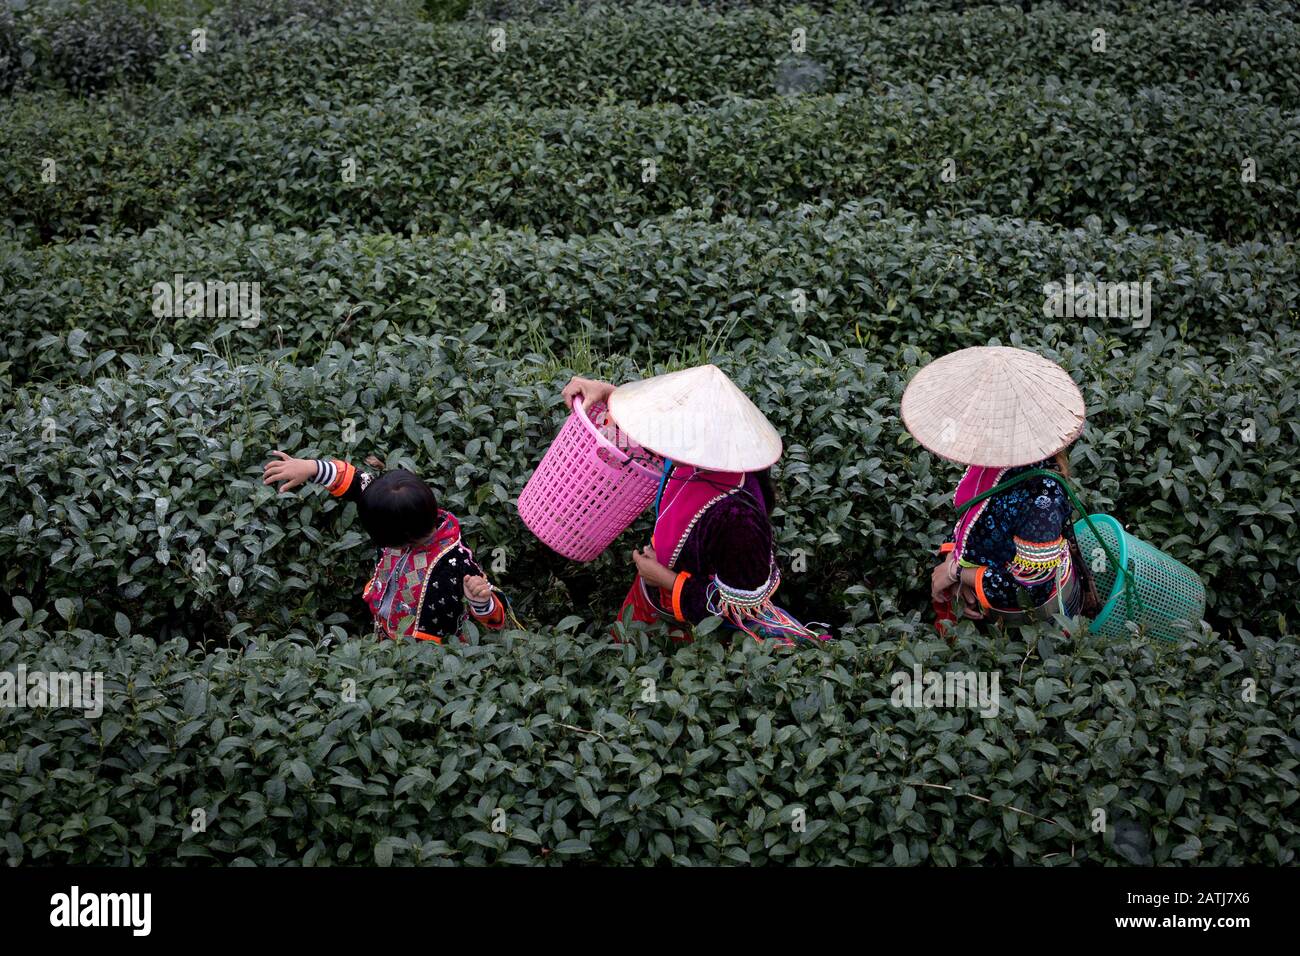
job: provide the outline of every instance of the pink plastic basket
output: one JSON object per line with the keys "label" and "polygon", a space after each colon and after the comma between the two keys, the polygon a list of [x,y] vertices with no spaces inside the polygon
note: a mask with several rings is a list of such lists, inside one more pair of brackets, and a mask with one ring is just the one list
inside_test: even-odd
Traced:
{"label": "pink plastic basket", "polygon": [[573,410],[518,498],[518,511],[525,525],[544,543],[564,557],[581,562],[591,561],[604,551],[655,499],[664,461],[636,445],[608,417],[605,405],[598,402],[585,411],[580,397],[574,399]]}

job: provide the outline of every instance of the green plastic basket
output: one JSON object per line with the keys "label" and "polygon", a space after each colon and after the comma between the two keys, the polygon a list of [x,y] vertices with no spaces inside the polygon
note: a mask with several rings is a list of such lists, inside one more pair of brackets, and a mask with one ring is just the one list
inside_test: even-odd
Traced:
{"label": "green plastic basket", "polygon": [[1196,574],[1182,563],[1126,532],[1118,521],[1109,515],[1093,514],[1090,519],[1106,546],[1122,567],[1127,567],[1134,580],[1137,600],[1133,601],[1125,594],[1124,577],[1107,556],[1085,519],[1078,520],[1073,526],[1082,556],[1091,571],[1104,605],[1090,625],[1090,631],[1107,637],[1126,638],[1131,635],[1126,623],[1133,620],[1148,633],[1166,641],[1182,640],[1189,628],[1195,628],[1204,616],[1206,600],[1205,588]]}

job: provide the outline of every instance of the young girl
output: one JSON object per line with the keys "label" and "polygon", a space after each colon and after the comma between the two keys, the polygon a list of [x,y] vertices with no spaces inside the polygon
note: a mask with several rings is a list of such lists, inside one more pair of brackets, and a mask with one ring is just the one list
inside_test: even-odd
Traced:
{"label": "young girl", "polygon": [[399,469],[374,477],[341,460],[298,459],[276,450],[277,459],[264,465],[264,485],[279,484],[282,493],[309,482],[324,485],[332,496],[356,503],[361,523],[380,552],[377,566],[362,595],[374,617],[377,636],[392,638],[408,637],[438,643],[459,631],[466,615],[495,631],[504,627],[505,609],[468,547],[461,541],[459,523],[454,515],[439,508],[433,490],[412,473]]}

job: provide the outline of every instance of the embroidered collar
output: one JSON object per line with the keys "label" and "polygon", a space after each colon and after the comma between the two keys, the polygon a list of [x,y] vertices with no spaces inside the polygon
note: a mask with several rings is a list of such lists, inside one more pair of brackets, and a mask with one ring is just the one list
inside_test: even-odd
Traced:
{"label": "embroidered collar", "polygon": [[[996,469],[983,466],[969,466],[966,470],[958,484],[953,497],[953,506],[959,506],[980,494],[990,490],[998,484],[1009,469],[1005,468]],[[963,552],[966,539],[992,498],[990,497],[969,509],[960,517],[954,528],[954,557],[960,560]]]}
{"label": "embroidered collar", "polygon": [[442,553],[448,544],[454,544],[460,540],[460,527],[459,522],[455,515],[440,508],[438,512],[439,520],[438,527],[424,543],[413,546],[409,550],[424,550]]}

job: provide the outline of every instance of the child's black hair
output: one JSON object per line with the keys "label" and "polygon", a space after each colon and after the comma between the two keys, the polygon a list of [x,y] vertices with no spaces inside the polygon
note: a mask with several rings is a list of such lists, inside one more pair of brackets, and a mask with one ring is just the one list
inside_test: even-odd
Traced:
{"label": "child's black hair", "polygon": [[395,548],[405,547],[425,537],[436,529],[438,522],[438,502],[432,489],[422,480],[405,469],[396,469],[382,475],[371,482],[360,497],[358,504],[358,514],[363,526],[374,542],[380,547]]}

